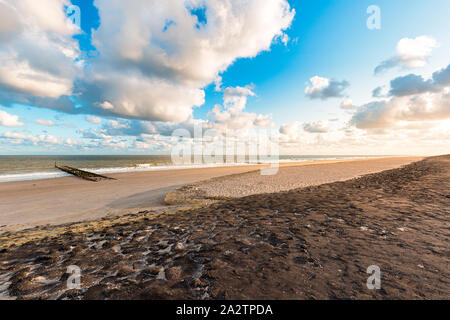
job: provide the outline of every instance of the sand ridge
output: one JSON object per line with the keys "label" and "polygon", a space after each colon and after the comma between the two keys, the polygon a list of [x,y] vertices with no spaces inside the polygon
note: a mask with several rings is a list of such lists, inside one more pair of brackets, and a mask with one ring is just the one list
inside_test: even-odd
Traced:
{"label": "sand ridge", "polygon": [[396,158],[366,159],[361,159],[350,161],[340,161],[321,163],[292,164],[280,167],[278,171],[275,175],[261,175],[259,170],[218,177],[182,186],[168,193],[165,198],[166,203],[173,204],[201,204],[199,203],[208,204],[223,200],[258,194],[268,193],[272,193],[339,181],[343,181],[369,174],[399,167],[423,159],[418,157],[400,157]]}

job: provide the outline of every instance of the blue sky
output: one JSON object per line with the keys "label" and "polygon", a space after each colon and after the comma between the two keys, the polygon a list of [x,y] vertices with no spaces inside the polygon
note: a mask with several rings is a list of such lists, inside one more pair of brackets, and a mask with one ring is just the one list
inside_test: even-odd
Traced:
{"label": "blue sky", "polygon": [[[250,119],[255,127],[257,116],[270,117],[270,126],[282,133],[283,153],[304,154],[425,154],[450,152],[449,146],[447,83],[435,83],[435,88],[401,97],[386,93],[380,97],[372,97],[372,91],[379,86],[388,93],[391,80],[411,74],[430,79],[433,73],[445,69],[449,65],[450,47],[449,22],[450,2],[445,0],[419,1],[354,1],[350,0],[330,1],[277,1],[282,5],[289,4],[289,12],[280,10],[280,15],[260,14],[256,20],[252,8],[239,10],[247,24],[224,44],[225,54],[212,50],[205,57],[213,57],[210,64],[198,59],[199,67],[189,66],[182,70],[180,65],[201,54],[197,46],[189,47],[190,38],[156,38],[153,28],[176,28],[183,23],[165,11],[147,8],[156,18],[140,17],[145,1],[131,1],[128,8],[115,8],[104,1],[72,0],[72,4],[80,6],[82,31],[64,30],[61,25],[52,29],[38,20],[35,26],[42,27],[42,36],[52,40],[51,31],[67,39],[50,44],[57,50],[71,41],[70,47],[79,46],[69,60],[54,60],[54,64],[73,63],[73,67],[56,71],[55,77],[68,86],[36,95],[32,82],[26,87],[0,79],[0,106],[4,119],[0,124],[0,154],[92,154],[169,153],[170,147],[167,136],[161,129],[186,127],[198,119],[213,127],[224,124],[222,119],[235,118]],[[207,1],[190,12],[203,24],[191,32],[202,32],[201,40],[219,41],[216,33],[226,31],[208,26],[214,15],[214,1]],[[305,93],[306,88],[314,85],[308,81],[316,76],[342,86],[336,93],[326,95],[323,87],[311,95]],[[369,30],[365,24],[369,16],[366,11],[370,5],[377,5],[381,11],[381,30]],[[0,44],[0,59],[12,59],[7,55],[21,50],[25,42],[8,38],[8,42]],[[153,60],[158,58],[157,49],[174,58],[165,74]],[[144,56],[135,57],[136,48],[141,45],[143,33],[161,47],[147,45]],[[420,107],[412,107],[410,102],[422,99],[436,101],[424,112],[411,114]],[[14,72],[23,61],[33,62],[33,52],[27,51],[5,74]],[[380,74],[374,74],[374,69],[388,59],[396,63]],[[226,110],[227,101],[243,104],[246,108],[238,112]],[[21,33],[13,39],[27,39],[27,23],[19,21]],[[62,10],[68,4],[63,0],[49,0],[48,5]],[[33,16],[40,15],[37,11],[20,8],[16,1],[11,4]],[[258,19],[267,21],[267,30],[258,30]],[[244,30],[274,35],[268,40]],[[402,39],[406,39],[406,52],[401,53],[398,48]],[[219,104],[224,113],[214,115],[211,110]],[[251,94],[234,91],[225,88],[247,88]],[[125,101],[125,97],[141,95],[140,101]],[[341,102],[350,99],[349,108],[341,108]],[[169,83],[162,88],[154,86],[162,80]],[[98,82],[92,81],[99,75],[106,77]],[[214,83],[221,76],[220,90]],[[229,0],[231,10],[237,1]],[[53,26],[60,22],[55,14]],[[425,51],[416,58],[413,52]],[[248,129],[248,120],[241,129]],[[243,39],[234,43],[233,37]]]}

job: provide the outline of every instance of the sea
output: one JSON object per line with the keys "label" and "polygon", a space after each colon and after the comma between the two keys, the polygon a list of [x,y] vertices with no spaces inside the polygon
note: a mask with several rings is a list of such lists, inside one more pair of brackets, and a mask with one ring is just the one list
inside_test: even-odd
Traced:
{"label": "sea", "polygon": [[[230,164],[218,163],[208,163],[194,164],[194,160],[190,163],[178,164],[173,163],[170,155],[18,155],[0,155],[0,183],[5,182],[59,178],[69,175],[55,168],[55,164],[73,167],[100,174],[132,172],[167,170],[176,170],[192,168],[213,167],[250,164],[259,164],[247,160]],[[279,162],[297,162],[319,160],[355,159],[384,157],[386,156],[350,155],[284,155],[279,157]]]}

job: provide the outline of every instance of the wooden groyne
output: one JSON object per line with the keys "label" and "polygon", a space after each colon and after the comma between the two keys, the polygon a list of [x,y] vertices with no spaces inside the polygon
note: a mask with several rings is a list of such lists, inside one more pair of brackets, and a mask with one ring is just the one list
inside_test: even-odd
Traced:
{"label": "wooden groyne", "polygon": [[86,171],[71,167],[67,166],[58,166],[55,162],[55,168],[56,168],[62,171],[86,180],[94,182],[105,179],[108,180],[116,180],[116,179],[101,175]]}

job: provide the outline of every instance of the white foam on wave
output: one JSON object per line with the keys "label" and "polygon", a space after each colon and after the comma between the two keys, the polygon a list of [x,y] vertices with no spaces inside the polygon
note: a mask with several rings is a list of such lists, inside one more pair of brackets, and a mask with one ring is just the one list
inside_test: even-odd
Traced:
{"label": "white foam on wave", "polygon": [[[111,174],[118,173],[137,172],[154,171],[177,170],[201,168],[206,168],[230,166],[250,165],[245,163],[235,163],[231,164],[215,163],[210,164],[188,165],[167,165],[155,166],[151,164],[141,164],[131,167],[120,167],[98,168],[81,168],[79,169],[99,174]],[[70,174],[57,171],[47,171],[43,172],[20,173],[14,174],[6,174],[0,175],[0,183],[5,182],[27,181],[32,180],[39,180],[59,178],[70,176]]]}
{"label": "white foam on wave", "polygon": [[50,171],[46,171],[48,172],[34,172],[28,173],[8,174],[0,175],[0,182],[8,182],[19,181],[36,180],[49,179],[65,177],[65,176],[69,176],[67,173],[54,171],[56,172]]}

